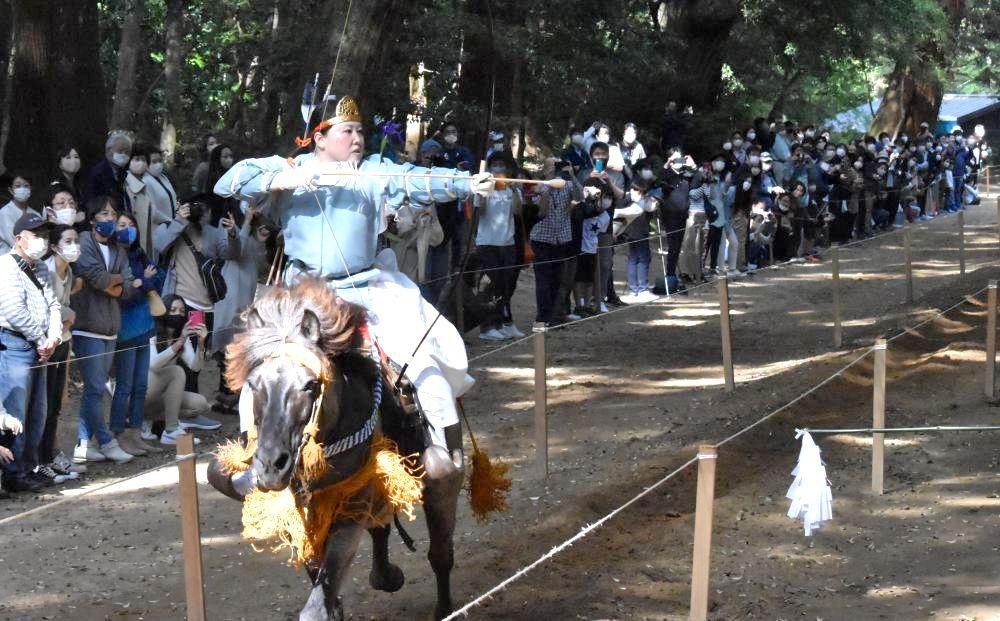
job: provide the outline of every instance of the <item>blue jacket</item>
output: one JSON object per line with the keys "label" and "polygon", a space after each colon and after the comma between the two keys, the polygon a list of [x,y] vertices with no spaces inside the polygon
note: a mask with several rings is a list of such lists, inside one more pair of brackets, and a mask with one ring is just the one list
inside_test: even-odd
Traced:
{"label": "blue jacket", "polygon": [[123,184],[127,172],[125,168],[119,169],[112,164],[105,157],[89,171],[82,193],[84,204],[90,198],[96,196],[112,196],[116,198],[120,206],[124,204]]}
{"label": "blue jacket", "polygon": [[[146,294],[150,291],[161,292],[166,276],[165,270],[158,268],[156,274],[149,279],[144,276],[145,269],[151,263],[140,247],[137,245],[128,251],[128,260],[131,271],[135,278],[141,278],[143,285],[138,289],[143,295],[136,295],[129,299],[121,302],[121,327],[118,333],[118,341],[132,340],[150,334],[154,329],[154,323]],[[130,288],[132,283],[126,283]]]}

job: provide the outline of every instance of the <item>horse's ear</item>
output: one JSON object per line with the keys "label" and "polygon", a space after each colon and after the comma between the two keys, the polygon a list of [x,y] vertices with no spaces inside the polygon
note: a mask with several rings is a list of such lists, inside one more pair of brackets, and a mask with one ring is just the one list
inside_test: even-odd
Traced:
{"label": "horse's ear", "polygon": [[301,324],[301,330],[304,337],[313,343],[318,343],[320,339],[320,321],[316,314],[310,310],[307,309],[303,311],[303,316]]}
{"label": "horse's ear", "polygon": [[264,326],[264,321],[258,312],[256,308],[250,308],[246,314],[246,325],[248,330],[255,330]]}

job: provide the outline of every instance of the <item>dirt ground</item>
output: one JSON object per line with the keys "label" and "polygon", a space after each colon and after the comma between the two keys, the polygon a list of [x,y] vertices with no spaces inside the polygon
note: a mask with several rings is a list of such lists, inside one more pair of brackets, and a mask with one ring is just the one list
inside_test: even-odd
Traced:
{"label": "dirt ground", "polygon": [[[465,403],[484,447],[513,466],[509,512],[478,524],[462,501],[456,543],[455,602],[461,606],[690,459],[699,443],[723,439],[831,375],[881,335],[893,335],[978,291],[973,300],[889,345],[888,425],[995,424],[998,410],[983,397],[984,286],[1000,274],[996,212],[991,202],[966,214],[967,275],[959,276],[956,218],[941,218],[913,230],[916,304],[904,305],[902,232],[841,251],[844,347],[832,350],[830,263],[790,265],[731,284],[737,390],[722,391],[716,288],[708,285],[682,298],[618,312],[547,334],[550,475],[542,481],[534,466],[531,341],[499,351],[472,364],[479,384]],[[809,539],[786,514],[786,492],[799,449],[795,427],[869,426],[871,419],[870,357],[804,400],[720,450],[713,536],[711,619],[1000,619],[999,536],[1000,446],[991,432],[892,436],[887,441],[886,494],[876,498],[870,491],[870,437],[817,435],[833,486],[835,520]],[[185,613],[175,469],[169,466],[0,527],[0,619],[181,619]],[[471,614],[472,619],[686,619],[688,606],[694,499],[694,469],[689,469]],[[239,506],[205,485],[203,463],[198,471],[208,616],[212,620],[294,619],[307,594],[307,580],[270,552],[255,552],[239,536]],[[433,608],[433,578],[425,559],[427,536],[420,520],[411,524],[419,552],[410,553],[393,537],[392,556],[407,574],[407,586],[395,595],[373,592],[367,585],[368,544],[364,543],[344,592],[350,619],[429,619]],[[86,482],[0,503],[1,519],[169,461],[165,455],[120,466],[93,466]],[[521,275],[514,312],[526,332],[533,312],[533,277],[528,270]],[[206,449],[237,426],[231,416],[220,433],[202,435]],[[62,446],[71,447],[76,416],[65,416]],[[496,348],[470,336],[470,356]]]}

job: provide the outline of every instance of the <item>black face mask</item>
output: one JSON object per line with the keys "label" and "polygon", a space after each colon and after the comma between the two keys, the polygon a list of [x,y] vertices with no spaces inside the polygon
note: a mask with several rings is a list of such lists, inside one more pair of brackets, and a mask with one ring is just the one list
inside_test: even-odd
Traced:
{"label": "black face mask", "polygon": [[178,333],[183,329],[187,322],[187,319],[185,315],[175,315],[169,314],[163,317],[164,324],[172,331],[170,332]]}

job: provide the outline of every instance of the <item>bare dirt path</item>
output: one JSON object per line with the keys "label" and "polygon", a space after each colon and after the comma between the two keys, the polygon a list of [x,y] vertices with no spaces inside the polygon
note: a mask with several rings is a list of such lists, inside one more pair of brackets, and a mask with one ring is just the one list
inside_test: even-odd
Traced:
{"label": "bare dirt path", "polygon": [[[768,270],[731,286],[737,391],[722,392],[716,289],[706,286],[684,298],[615,313],[549,333],[550,477],[540,482],[533,469],[531,341],[489,355],[473,365],[479,385],[465,404],[488,451],[511,463],[514,480],[510,511],[480,525],[461,503],[454,592],[459,605],[487,589],[690,458],[698,442],[724,438],[830,375],[879,335],[915,323],[983,287],[1000,273],[995,211],[991,203],[967,213],[967,276],[959,277],[955,218],[941,218],[914,230],[916,304],[905,307],[901,232],[841,251],[845,336],[844,349],[832,352],[830,262]],[[712,571],[714,618],[1000,618],[997,569],[997,435],[914,435],[889,441],[886,497],[868,494],[868,441],[861,437],[820,437],[835,488],[835,522],[810,540],[786,517],[784,495],[798,450],[794,426],[864,425],[870,421],[870,361],[866,361],[788,411],[725,448],[720,455]],[[174,468],[169,467],[0,527],[0,619],[180,619],[184,613]],[[691,544],[694,473],[691,469],[472,614],[473,619],[686,619]],[[890,352],[889,419],[891,423],[945,424],[995,422],[997,413],[981,397],[982,306],[966,305],[912,335],[894,341]],[[294,619],[307,593],[306,580],[271,553],[256,553],[239,538],[239,506],[201,485],[207,599],[210,619]],[[421,548],[412,555],[393,539],[393,559],[406,570],[408,585],[392,596],[367,588],[368,545],[363,546],[345,594],[346,608],[354,619],[430,618],[433,580],[425,560],[426,536],[420,520],[410,529]],[[531,322],[533,278],[522,272],[514,313],[524,331]],[[93,468],[90,487],[156,465],[151,457],[126,466]],[[0,504],[0,519],[61,497],[56,491]],[[70,446],[76,418],[66,416],[64,446]],[[496,346],[469,340],[472,357]],[[236,421],[228,419],[222,432],[232,433]],[[205,435],[206,447],[224,434]]]}

